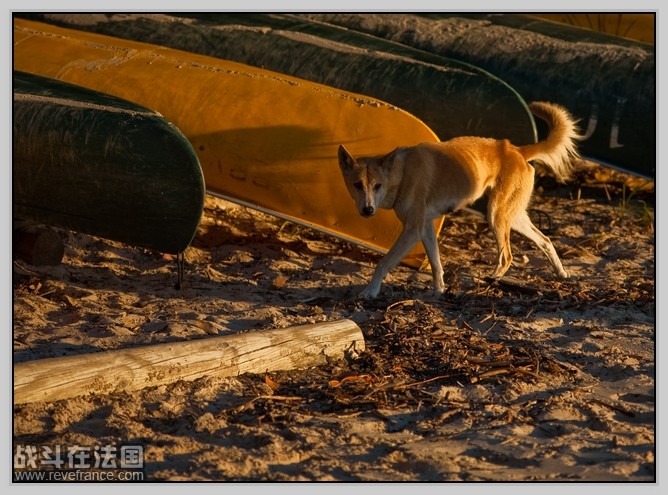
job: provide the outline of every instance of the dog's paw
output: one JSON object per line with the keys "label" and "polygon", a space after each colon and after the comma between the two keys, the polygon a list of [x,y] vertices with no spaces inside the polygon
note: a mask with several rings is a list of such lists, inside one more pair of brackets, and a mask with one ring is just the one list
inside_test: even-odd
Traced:
{"label": "dog's paw", "polygon": [[375,299],[378,295],[381,288],[377,287],[368,286],[359,294],[359,298],[367,300],[371,300]]}
{"label": "dog's paw", "polygon": [[438,279],[434,282],[434,292],[437,294],[441,294],[445,292],[446,288],[445,282],[444,282],[442,278]]}

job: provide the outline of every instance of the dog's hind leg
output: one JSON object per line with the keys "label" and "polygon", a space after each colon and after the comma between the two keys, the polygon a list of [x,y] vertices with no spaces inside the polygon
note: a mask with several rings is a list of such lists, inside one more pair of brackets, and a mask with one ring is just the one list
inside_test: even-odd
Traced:
{"label": "dog's hind leg", "polygon": [[568,278],[568,273],[566,272],[550,239],[546,236],[536,227],[532,223],[527,212],[523,211],[513,219],[512,228],[516,231],[534,242],[542,252],[546,255],[556,274],[561,278]]}
{"label": "dog's hind leg", "polygon": [[493,278],[500,278],[505,274],[512,264],[512,255],[510,241],[510,233],[511,227],[508,214],[509,202],[498,193],[490,194],[488,206],[488,222],[497,243],[498,255],[497,265],[492,275]]}
{"label": "dog's hind leg", "polygon": [[498,216],[494,219],[489,219],[490,227],[496,239],[498,251],[498,259],[496,268],[492,275],[493,278],[501,278],[511,266],[513,260],[512,255],[510,241],[510,227],[506,219]]}
{"label": "dog's hind leg", "polygon": [[445,290],[445,285],[443,279],[444,271],[441,263],[437,239],[434,224],[430,221],[426,221],[423,227],[422,240],[432,271],[434,290],[435,294],[442,294]]}

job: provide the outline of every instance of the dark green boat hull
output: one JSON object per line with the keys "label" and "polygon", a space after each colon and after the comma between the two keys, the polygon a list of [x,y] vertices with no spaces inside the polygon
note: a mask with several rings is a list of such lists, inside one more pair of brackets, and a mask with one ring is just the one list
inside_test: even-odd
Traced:
{"label": "dark green boat hull", "polygon": [[17,218],[89,234],[165,253],[178,254],[187,248],[195,235],[203,210],[205,189],[202,172],[195,152],[180,131],[155,112],[115,97],[41,76],[15,71],[13,78],[13,216]]}
{"label": "dark green boat hull", "polygon": [[583,156],[612,167],[653,179],[656,167],[656,84],[655,51],[652,45],[594,31],[513,14],[442,14],[307,14],[307,18],[328,22],[399,42],[443,56],[458,59],[485,69],[514,87],[526,101],[544,100],[562,104],[576,116],[586,137],[580,147]]}

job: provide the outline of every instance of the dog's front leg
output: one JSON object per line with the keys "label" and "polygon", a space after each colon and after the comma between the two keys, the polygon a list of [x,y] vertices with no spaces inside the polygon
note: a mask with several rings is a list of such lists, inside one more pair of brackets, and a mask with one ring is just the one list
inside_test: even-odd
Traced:
{"label": "dog's front leg", "polygon": [[364,290],[360,293],[360,297],[367,299],[374,299],[378,294],[383,280],[391,269],[395,267],[408,253],[413,246],[418,242],[419,238],[417,229],[412,226],[404,225],[402,232],[396,242],[381,260],[378,265],[374,273],[370,282]]}
{"label": "dog's front leg", "polygon": [[441,263],[437,239],[434,225],[432,221],[427,221],[423,228],[422,240],[431,267],[435,294],[438,295],[442,294],[445,290],[445,285],[443,279],[444,272]]}

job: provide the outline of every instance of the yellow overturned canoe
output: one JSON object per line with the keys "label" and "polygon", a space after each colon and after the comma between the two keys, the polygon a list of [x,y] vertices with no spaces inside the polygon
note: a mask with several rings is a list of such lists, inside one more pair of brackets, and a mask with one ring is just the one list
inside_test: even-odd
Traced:
{"label": "yellow overturned canoe", "polygon": [[536,17],[560,23],[572,25],[588,29],[613,35],[637,40],[642,42],[654,44],[655,38],[655,25],[656,13],[635,13],[623,12],[621,13],[532,13],[530,17]]}
{"label": "yellow overturned canoe", "polygon": [[[361,218],[345,188],[338,168],[337,149],[342,143],[355,155],[386,153],[399,146],[438,141],[437,136],[426,125],[409,113],[381,101],[292,77],[228,61],[153,45],[73,30],[16,18],[14,22],[14,69],[58,79],[123,98],[157,111],[181,130],[194,147],[202,166],[207,192],[337,236],[380,252],[387,251],[399,234],[402,226],[392,211],[383,211],[372,219]],[[420,266],[424,259],[423,247],[419,244],[403,262],[413,266]]]}

